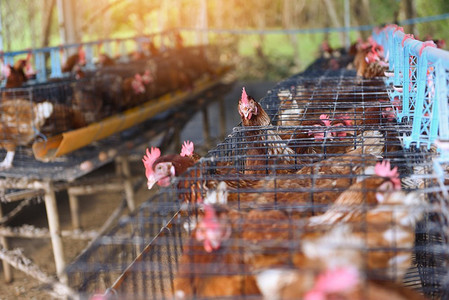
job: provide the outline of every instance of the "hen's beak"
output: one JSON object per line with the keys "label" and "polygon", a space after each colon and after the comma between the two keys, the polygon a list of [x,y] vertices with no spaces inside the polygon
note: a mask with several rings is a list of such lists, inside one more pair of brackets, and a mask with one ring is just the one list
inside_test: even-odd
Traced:
{"label": "hen's beak", "polygon": [[249,106],[244,104],[240,104],[240,106],[239,113],[246,119],[250,119],[252,115],[252,110]]}
{"label": "hen's beak", "polygon": [[147,184],[148,185],[148,189],[151,189],[156,183],[160,186],[163,187],[167,187],[170,185],[171,179],[169,175],[165,174],[154,174],[149,176]]}
{"label": "hen's beak", "polygon": [[164,167],[160,170],[158,170],[146,178],[148,178],[147,186],[148,184],[148,189],[151,189],[156,182],[158,185],[162,187],[166,187],[170,186],[172,177],[176,176],[175,175],[175,170],[174,166],[170,163],[163,163]]}
{"label": "hen's beak", "polygon": [[251,119],[252,115],[252,109],[250,107],[246,106],[244,106],[242,110],[243,115],[245,118],[246,119]]}

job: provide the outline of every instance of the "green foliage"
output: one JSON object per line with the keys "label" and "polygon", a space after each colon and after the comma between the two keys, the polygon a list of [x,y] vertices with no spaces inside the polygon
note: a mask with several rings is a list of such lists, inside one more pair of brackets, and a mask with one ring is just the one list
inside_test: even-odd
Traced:
{"label": "green foliage", "polygon": [[[158,31],[160,24],[165,24],[166,28],[175,27],[195,28],[198,24],[201,4],[200,0],[161,0],[157,1],[141,0],[74,0],[77,8],[76,14],[80,28],[83,42],[99,39],[127,37],[142,33],[146,34]],[[297,44],[291,36],[283,34],[270,34],[263,37],[255,35],[210,34],[208,35],[211,43],[231,42],[236,44],[236,54],[242,59],[241,68],[242,76],[257,76],[262,78],[275,79],[288,73],[300,71],[316,59],[319,53],[319,47],[323,40],[327,39],[332,47],[337,48],[342,46],[340,33],[324,34],[296,34]],[[326,1],[320,0],[207,0],[208,28],[257,29],[304,28],[335,27],[326,5]],[[52,0],[39,0],[40,4],[47,3],[47,5],[38,5],[36,0],[0,0],[3,31],[3,40],[6,51],[17,50],[41,46],[45,9]],[[366,1],[350,0],[351,10],[351,26],[366,25],[371,21],[376,24],[390,23],[397,19],[404,20],[404,0],[372,0]],[[414,0],[418,17],[441,14],[449,12],[449,0]],[[449,20],[417,24],[420,39],[425,39],[429,34],[434,38],[443,38],[449,41]],[[50,33],[50,45],[60,45],[57,10],[55,6]],[[343,25],[343,0],[331,0],[339,22]],[[196,44],[199,36],[195,33],[186,33],[184,37],[186,44]],[[360,36],[360,32],[351,32],[350,37],[353,42]],[[368,3],[367,12],[363,3]]]}
{"label": "green foliage", "polygon": [[[445,20],[418,24],[417,27],[420,39],[424,41],[428,37],[435,39],[444,39],[449,43],[449,19]],[[436,15],[445,13],[449,13],[449,1],[445,0],[434,0],[430,1],[422,0],[416,0],[416,8],[418,17],[423,17],[431,15]]]}
{"label": "green foliage", "polygon": [[370,6],[371,14],[373,18],[375,24],[390,24],[395,21],[394,14],[400,9],[401,5],[401,1],[395,0],[374,0],[370,2]]}

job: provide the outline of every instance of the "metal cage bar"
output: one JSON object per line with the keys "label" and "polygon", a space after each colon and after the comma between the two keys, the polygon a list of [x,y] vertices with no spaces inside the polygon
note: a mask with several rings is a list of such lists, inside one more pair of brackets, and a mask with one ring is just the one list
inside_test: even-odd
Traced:
{"label": "metal cage bar", "polygon": [[[332,201],[354,183],[370,177],[368,170],[374,166],[381,156],[397,167],[405,190],[418,192],[424,196],[427,203],[435,203],[415,230],[415,245],[400,247],[394,243],[381,247],[373,245],[362,248],[365,253],[394,253],[403,252],[416,259],[405,275],[404,285],[415,288],[425,294],[437,297],[448,294],[445,284],[448,263],[447,242],[447,216],[435,207],[447,207],[447,203],[441,197],[439,188],[432,173],[432,160],[438,155],[431,151],[414,149],[404,150],[400,139],[403,134],[410,134],[412,128],[410,123],[398,123],[384,115],[385,109],[391,106],[382,80],[364,80],[354,83],[355,72],[340,70],[333,77],[326,71],[320,75],[297,75],[279,83],[259,102],[271,119],[270,126],[235,127],[232,133],[185,173],[178,176],[170,187],[162,190],[139,208],[135,214],[125,219],[100,242],[88,251],[81,261],[74,262],[68,271],[74,286],[80,285],[86,293],[102,289],[100,282],[113,282],[106,291],[106,297],[170,299],[176,291],[174,281],[179,277],[179,269],[188,268],[187,277],[193,289],[197,288],[196,279],[205,280],[218,275],[253,276],[243,261],[245,254],[260,246],[271,256],[281,252],[288,257],[300,248],[301,234],[307,231],[300,217],[318,215],[328,208]],[[203,254],[192,237],[196,223],[202,218],[196,202],[185,202],[200,194],[204,199],[212,188],[208,184],[223,180],[233,187],[228,194],[229,207],[242,214],[257,211],[283,210],[286,219],[270,221],[281,229],[265,230],[267,234],[286,237],[281,241],[271,238],[262,238],[256,245],[238,235],[253,225],[255,233],[263,231],[262,224],[245,224],[245,218],[239,218],[234,229],[237,235],[229,239],[235,259],[234,263],[225,263],[226,248],[218,252],[220,256],[216,261],[201,263],[188,260]],[[113,256],[104,257],[101,251],[110,251],[127,258],[129,264],[116,281],[109,279],[118,273]],[[339,121],[343,115],[351,125],[343,126],[315,126],[325,113],[329,122]],[[135,251],[135,240],[146,242],[146,247],[134,260],[120,251]],[[393,263],[388,268],[375,270],[378,279],[386,279],[384,271],[390,271],[393,278],[397,278],[398,265]],[[367,147],[382,147],[377,156],[350,151]],[[86,272],[85,262],[97,262],[90,278],[76,277]],[[343,175],[324,172],[329,165],[338,166],[348,171]],[[269,150],[275,147],[292,149],[294,153],[269,154]],[[373,189],[363,186],[357,190],[365,196]],[[397,206],[398,210],[413,213],[413,207]],[[256,187],[242,184],[242,180],[258,182]],[[360,219],[361,227],[366,226],[366,220]],[[327,187],[324,182],[336,182]],[[368,204],[364,203],[364,209],[371,209]],[[260,295],[245,294],[248,298]],[[280,135],[285,135],[284,139],[276,139]],[[145,228],[135,232],[132,228]],[[304,273],[314,268],[305,268]],[[301,184],[293,185],[294,180]]]}
{"label": "metal cage bar", "polygon": [[[376,30],[372,33],[376,40],[384,46],[387,50],[390,61],[390,70],[394,70],[394,78],[393,82],[395,86],[400,85],[402,90],[401,92],[402,100],[402,111],[398,113],[399,118],[405,117],[409,119],[413,117],[413,128],[410,136],[405,137],[404,141],[406,147],[410,147],[415,142],[418,148],[422,143],[429,148],[436,139],[441,136],[447,136],[447,124],[443,125],[440,122],[447,122],[447,115],[441,116],[439,109],[447,106],[447,100],[448,94],[443,94],[443,90],[447,92],[447,83],[443,78],[444,70],[449,70],[449,52],[433,48],[430,43],[425,43],[416,40],[404,34],[402,28],[390,25],[380,30]],[[390,93],[391,101],[395,101],[396,93]],[[403,68],[401,68],[401,62],[403,62]],[[446,87],[439,87],[443,85]]]}

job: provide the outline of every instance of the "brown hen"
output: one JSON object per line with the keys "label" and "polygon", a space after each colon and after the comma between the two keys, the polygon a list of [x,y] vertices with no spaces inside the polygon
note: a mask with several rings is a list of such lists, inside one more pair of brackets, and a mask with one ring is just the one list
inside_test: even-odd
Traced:
{"label": "brown hen", "polygon": [[6,157],[0,164],[0,169],[4,169],[11,168],[17,146],[25,146],[31,143],[36,136],[40,134],[40,130],[46,120],[52,115],[54,108],[52,103],[48,102],[38,103],[34,103],[28,100],[20,99],[15,99],[13,100],[3,100],[0,106],[0,147],[7,150]]}

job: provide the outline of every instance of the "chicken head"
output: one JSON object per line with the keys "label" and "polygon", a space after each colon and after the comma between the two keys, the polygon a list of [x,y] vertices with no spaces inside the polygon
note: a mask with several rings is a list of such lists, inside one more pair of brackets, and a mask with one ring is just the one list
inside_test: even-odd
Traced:
{"label": "chicken head", "polygon": [[196,241],[203,242],[204,248],[209,253],[215,250],[219,249],[223,241],[227,240],[231,235],[231,226],[228,221],[227,217],[219,216],[213,206],[208,204],[203,204],[205,215],[199,223],[196,230],[195,235]]}
{"label": "chicken head", "polygon": [[133,90],[135,94],[141,94],[145,93],[145,88],[142,76],[139,74],[135,74],[135,75],[131,83]]}
{"label": "chicken head", "polygon": [[148,84],[152,83],[154,80],[153,76],[150,70],[148,68],[144,73],[141,78],[142,78],[142,82],[147,85]]}
{"label": "chicken head", "polygon": [[[377,163],[374,169],[375,174],[381,177],[384,177],[390,180],[384,184],[390,184],[394,190],[400,190],[401,188],[401,183],[397,169],[395,166],[392,170],[391,168],[390,161],[386,160],[383,161],[378,163]],[[389,189],[386,187],[382,188],[382,186],[378,188],[382,190]]]}
{"label": "chicken head", "polygon": [[[327,127],[331,126],[331,123],[327,114],[321,114],[320,117],[320,121],[316,121],[320,124],[314,124],[313,126],[317,127],[319,129],[322,127]],[[324,130],[322,131],[309,130],[308,135],[313,137],[316,141],[324,140],[325,136],[326,135]]]}
{"label": "chicken head", "polygon": [[[337,118],[330,124],[333,126],[338,126],[343,127],[348,126],[352,126],[354,125],[354,121],[350,119],[350,116],[346,114],[342,114],[344,115],[337,116]],[[348,136],[348,132],[346,131],[337,130],[331,132],[331,135],[337,138],[343,138],[347,136]]]}
{"label": "chicken head", "polygon": [[166,187],[170,185],[171,179],[171,178],[175,177],[176,173],[175,171],[175,167],[172,162],[158,162],[154,167],[154,179],[157,184],[162,187]]}
{"label": "chicken head", "polygon": [[156,160],[161,156],[161,153],[159,148],[152,147],[150,151],[147,147],[146,152],[146,156],[145,154],[142,160],[145,167],[145,174],[148,180],[147,182],[148,188],[149,189],[151,189],[153,185],[157,182],[155,174],[155,172],[153,169],[153,165]]}
{"label": "chicken head", "polygon": [[238,110],[241,117],[246,119],[249,120],[251,119],[253,115],[257,115],[258,113],[258,109],[255,100],[250,96],[248,96],[246,92],[244,87],[243,86],[242,93],[241,98],[240,98],[238,106]]}

